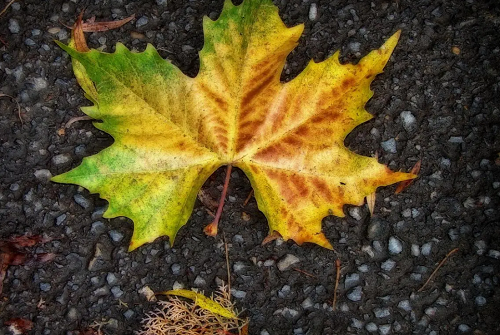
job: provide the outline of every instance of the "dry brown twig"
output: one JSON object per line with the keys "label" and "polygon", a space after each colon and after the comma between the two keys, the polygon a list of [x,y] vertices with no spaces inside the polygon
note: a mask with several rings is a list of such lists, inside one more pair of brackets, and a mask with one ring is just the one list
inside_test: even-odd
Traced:
{"label": "dry brown twig", "polygon": [[434,271],[432,272],[430,276],[420,289],[416,292],[420,292],[424,290],[424,289],[433,278],[439,269],[441,268],[448,258],[459,250],[459,248],[454,248],[456,249],[451,250],[438,265]]}
{"label": "dry brown twig", "polygon": [[11,0],[3,9],[0,13],[0,16],[2,16],[7,10],[16,0]]}
{"label": "dry brown twig", "polygon": [[336,307],[337,295],[338,287],[340,279],[341,266],[341,262],[340,259],[336,259],[335,263],[336,271],[336,278],[334,290],[334,296],[332,306],[332,308],[335,312]]}

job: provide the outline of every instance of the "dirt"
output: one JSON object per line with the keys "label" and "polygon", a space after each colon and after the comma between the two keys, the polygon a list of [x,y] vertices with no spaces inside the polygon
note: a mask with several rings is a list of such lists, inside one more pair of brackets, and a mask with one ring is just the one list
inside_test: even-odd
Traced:
{"label": "dirt", "polygon": [[[89,47],[112,51],[117,41],[141,51],[150,43],[189,76],[195,76],[199,66],[198,52],[203,45],[202,16],[217,18],[223,5],[222,1],[174,1],[138,2],[116,1],[17,1],[0,18],[0,53],[0,93],[12,95],[20,102],[22,123],[15,104],[5,98],[0,99],[0,160],[0,238],[28,234],[41,234],[54,240],[29,249],[28,253],[57,253],[56,259],[45,263],[30,262],[7,269],[0,306],[0,334],[10,334],[5,322],[13,318],[26,318],[34,323],[32,334],[74,334],[98,323],[105,334],[131,334],[140,329],[140,320],[156,305],[139,292],[146,285],[156,292],[173,288],[173,284],[199,288],[208,293],[215,291],[219,280],[227,280],[223,237],[228,241],[233,293],[236,304],[250,320],[250,334],[358,334],[362,333],[469,334],[499,334],[500,204],[500,100],[499,96],[500,57],[500,6],[494,1],[339,1],[317,2],[317,18],[309,19],[311,1],[275,1],[287,26],[305,23],[305,31],[298,47],[290,55],[282,77],[285,82],[298,74],[311,58],[320,62],[340,48],[343,62],[355,62],[400,28],[403,35],[384,73],[373,82],[374,96],[366,107],[375,118],[356,128],[345,141],[352,151],[370,156],[378,152],[380,161],[395,169],[408,171],[419,160],[423,160],[419,178],[403,193],[394,195],[395,186],[379,189],[374,217],[370,217],[367,207],[346,207],[346,218],[326,217],[323,223],[324,232],[335,248],[334,252],[315,246],[280,241],[260,245],[267,232],[267,223],[253,198],[245,208],[242,203],[252,188],[240,170],[234,170],[218,238],[205,237],[203,228],[211,218],[199,201],[188,224],[180,230],[174,248],[163,238],[128,254],[127,249],[133,225],[127,218],[101,219],[106,202],[76,186],[51,183],[47,178],[77,166],[84,157],[98,152],[112,143],[111,137],[95,129],[89,121],[76,122],[62,134],[59,130],[73,117],[82,115],[79,107],[89,105],[72,74],[70,59],[52,40],[68,41],[70,30],[63,25],[71,25],[83,8],[87,19],[94,16],[99,20],[121,19],[135,13],[136,20],[114,31],[87,34]],[[203,187],[217,199],[225,175],[222,168]],[[341,278],[336,311],[332,310],[337,259],[341,260]],[[417,292],[443,258],[454,248],[459,248],[438,271],[425,290]],[[300,261],[282,272],[277,265],[290,253]]]}

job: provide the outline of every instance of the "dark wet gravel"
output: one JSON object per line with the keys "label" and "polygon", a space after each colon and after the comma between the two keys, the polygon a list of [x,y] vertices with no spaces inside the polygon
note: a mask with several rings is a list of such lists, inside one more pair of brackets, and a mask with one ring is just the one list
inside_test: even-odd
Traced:
{"label": "dark wet gravel", "polygon": [[[394,186],[379,191],[375,216],[370,218],[367,208],[346,208],[346,218],[325,218],[323,228],[336,249],[336,253],[311,245],[301,246],[281,242],[259,245],[267,233],[267,224],[253,199],[245,209],[241,206],[251,187],[241,171],[234,171],[220,234],[216,239],[204,236],[202,227],[211,220],[203,206],[198,202],[188,225],[180,231],[174,249],[163,238],[128,254],[127,247],[132,231],[131,221],[123,218],[108,220],[101,218],[106,202],[76,186],[53,184],[48,179],[79,164],[83,157],[100,151],[112,142],[109,136],[95,129],[88,121],[77,122],[61,136],[57,131],[72,117],[82,115],[78,107],[88,105],[71,71],[70,60],[53,42],[54,38],[67,43],[70,33],[61,23],[71,24],[82,9],[98,20],[120,19],[135,13],[136,20],[115,31],[87,34],[89,46],[111,52],[116,41],[140,51],[150,42],[188,75],[195,76],[198,68],[197,52],[202,46],[201,20],[205,14],[215,19],[223,6],[221,1],[173,1],[139,2],[117,1],[52,1],[18,0],[0,18],[0,37],[9,45],[0,47],[0,93],[16,96],[21,106],[23,124],[9,99],[0,99],[0,238],[21,234],[44,234],[55,239],[31,250],[35,253],[57,252],[54,262],[9,267],[0,305],[0,334],[10,334],[3,322],[18,316],[34,322],[33,334],[75,334],[95,322],[103,322],[105,334],[130,334],[139,329],[140,319],[155,306],[140,292],[145,286],[157,291],[180,287],[197,287],[211,293],[221,280],[227,280],[223,236],[228,240],[234,299],[250,320],[250,334],[462,334],[494,334],[499,332],[500,206],[500,100],[499,96],[500,56],[500,7],[496,1],[322,1],[276,1],[286,25],[306,24],[305,33],[295,51],[290,56],[282,78],[287,81],[297,75],[311,58],[321,61],[340,47],[343,61],[356,61],[398,29],[402,29],[402,38],[385,72],[372,85],[376,93],[367,108],[376,118],[357,128],[346,140],[350,149],[369,156],[378,151],[380,160],[394,169],[409,170],[419,159],[423,160],[420,178],[402,194],[394,195]],[[425,291],[417,292],[439,262],[455,247],[460,250],[451,256]],[[332,312],[336,261],[337,257],[343,263],[337,310]],[[221,169],[204,186],[216,197],[224,175]]]}

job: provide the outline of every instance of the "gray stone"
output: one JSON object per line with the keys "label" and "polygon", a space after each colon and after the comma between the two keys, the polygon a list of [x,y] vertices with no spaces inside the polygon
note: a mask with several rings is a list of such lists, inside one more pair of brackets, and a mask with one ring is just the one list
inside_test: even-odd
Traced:
{"label": "gray stone", "polygon": [[479,306],[483,306],[485,305],[487,301],[485,297],[481,296],[477,296],[475,299],[475,303]]}
{"label": "gray stone", "polygon": [[395,237],[392,236],[389,238],[388,249],[391,254],[398,254],[402,252],[403,248],[403,246],[400,240]]}
{"label": "gray stone", "polygon": [[40,181],[44,182],[49,181],[52,176],[51,172],[47,169],[39,169],[41,170],[36,170],[34,173],[35,177]]}
{"label": "gray stone", "polygon": [[500,259],[500,251],[492,249],[491,248],[488,252],[487,256],[493,258],[497,259]]}
{"label": "gray stone", "polygon": [[417,126],[416,121],[416,119],[413,114],[409,111],[402,111],[400,115],[403,126],[406,131],[411,132],[415,130]]}
{"label": "gray stone", "polygon": [[167,5],[168,1],[169,0],[156,0],[157,5]]}
{"label": "gray stone", "polygon": [[412,310],[411,305],[409,301],[410,300],[403,300],[398,303],[398,308],[402,309],[408,312],[410,312]]}
{"label": "gray stone", "polygon": [[246,267],[246,266],[243,262],[239,261],[237,262],[235,262],[234,266],[233,264],[233,268],[234,272],[238,273],[243,271]]}
{"label": "gray stone", "polygon": [[448,141],[451,143],[453,143],[460,144],[464,142],[462,136],[451,136]]}
{"label": "gray stone", "polygon": [[108,273],[106,277],[106,279],[107,283],[111,286],[116,285],[118,282],[118,280],[116,276],[112,273]]}
{"label": "gray stone", "polygon": [[355,318],[352,318],[351,321],[351,327],[358,329],[362,329],[363,327],[363,322]]}
{"label": "gray stone", "polygon": [[244,291],[233,289],[231,289],[231,295],[236,298],[239,299],[243,299],[245,298],[247,293]]}
{"label": "gray stone", "polygon": [[396,140],[393,138],[392,138],[386,141],[382,142],[381,143],[382,149],[387,152],[392,153],[397,153],[397,149]]}
{"label": "gray stone", "polygon": [[374,308],[373,312],[377,318],[383,318],[387,317],[391,315],[390,310],[389,308]]}
{"label": "gray stone", "polygon": [[353,287],[357,284],[359,283],[360,278],[359,274],[355,273],[351,273],[353,274],[347,274],[345,278],[344,287],[347,290]]}
{"label": "gray stone", "polygon": [[10,19],[9,22],[9,27],[8,25],[9,31],[13,34],[18,34],[20,32],[20,28],[19,23],[16,19]]}
{"label": "gray stone", "polygon": [[93,295],[98,297],[101,296],[105,296],[109,294],[109,288],[105,286],[98,288],[97,289],[93,291]]}
{"label": "gray stone", "polygon": [[39,77],[35,78],[33,78],[33,89],[36,91],[40,91],[46,89],[48,85],[47,81],[43,78]]}
{"label": "gray stone", "polygon": [[51,288],[51,284],[49,283],[40,283],[40,290],[46,292],[50,290]]}
{"label": "gray stone", "polygon": [[120,298],[124,293],[119,286],[113,286],[111,289],[111,291],[114,297],[116,298]]}
{"label": "gray stone", "polygon": [[411,247],[411,252],[412,256],[418,257],[420,254],[420,249],[418,245],[414,244],[412,244]]}
{"label": "gray stone", "polygon": [[307,297],[301,304],[302,308],[307,309],[308,309],[314,306],[312,299],[309,297]]}
{"label": "gray stone", "polygon": [[358,221],[362,219],[362,213],[360,208],[358,207],[352,207],[348,210],[351,217]]}
{"label": "gray stone", "polygon": [[358,271],[363,272],[361,273],[365,273],[369,271],[369,266],[367,264],[363,264],[359,266],[358,267]]}
{"label": "gray stone", "polygon": [[387,260],[381,264],[381,269],[385,271],[391,271],[394,267],[396,263],[396,262],[391,259],[389,259]]}
{"label": "gray stone", "polygon": [[361,43],[357,42],[350,42],[348,46],[351,51],[355,53],[360,51]]}
{"label": "gray stone", "polygon": [[74,197],[73,196],[75,202],[83,208],[86,209],[90,207],[91,205],[91,201],[83,196],[84,195],[79,194],[75,194]]}
{"label": "gray stone", "polygon": [[421,252],[423,256],[429,256],[431,252],[432,247],[432,243],[430,242],[428,243],[423,244],[421,248]]}
{"label": "gray stone", "polygon": [[384,324],[386,325],[381,325],[378,327],[379,333],[379,334],[383,335],[387,335],[390,334],[391,330],[391,325],[389,324]]}
{"label": "gray stone", "polygon": [[371,240],[372,240],[383,237],[384,236],[386,232],[387,224],[386,222],[377,218],[373,218],[369,224],[367,230],[367,237]]}
{"label": "gray stone", "polygon": [[287,270],[293,265],[301,261],[300,260],[300,259],[295,256],[291,254],[287,254],[279,260],[277,266],[280,271],[284,271]]}
{"label": "gray stone", "polygon": [[66,214],[61,214],[63,215],[58,216],[55,221],[56,225],[58,225],[58,226],[62,224],[66,220],[67,216]]}
{"label": "gray stone", "polygon": [[124,237],[124,235],[123,234],[116,230],[112,230],[108,233],[110,237],[114,242],[120,242]]}
{"label": "gray stone", "polygon": [[200,276],[197,276],[194,281],[194,286],[198,287],[202,287],[206,285],[206,283],[205,279]]}
{"label": "gray stone", "polygon": [[288,285],[284,285],[278,292],[278,297],[283,298],[285,298],[290,292],[291,291],[291,287]]}
{"label": "gray stone", "polygon": [[134,314],[135,314],[133,310],[129,309],[127,311],[123,313],[123,316],[127,319],[128,319],[132,318]]}
{"label": "gray stone", "polygon": [[275,263],[275,261],[271,259],[266,260],[263,264],[265,267],[269,267],[274,265]]}
{"label": "gray stone", "polygon": [[427,308],[426,308],[424,312],[427,316],[432,317],[434,317],[437,311],[437,308],[433,307],[429,307]]}
{"label": "gray stone", "polygon": [[56,165],[60,165],[65,164],[71,161],[71,156],[68,154],[61,154],[57,155],[52,158],[52,162]]}
{"label": "gray stone", "polygon": [[466,324],[460,324],[458,327],[458,331],[463,333],[467,333],[471,331],[471,328]]}
{"label": "gray stone", "polygon": [[312,3],[310,6],[309,11],[309,18],[311,21],[315,21],[317,18],[317,7],[316,3]]}
{"label": "gray stone", "polygon": [[365,329],[369,332],[376,332],[378,328],[378,327],[375,323],[371,322],[367,324],[366,323]]}
{"label": "gray stone", "polygon": [[137,28],[144,26],[148,24],[148,18],[145,16],[143,16],[137,20],[136,25]]}
{"label": "gray stone", "polygon": [[176,264],[172,264],[171,269],[171,270],[174,275],[178,275],[180,274],[181,266],[180,264],[174,263]]}
{"label": "gray stone", "polygon": [[280,314],[286,318],[291,319],[292,319],[299,315],[299,312],[293,309],[291,309],[287,307],[284,307],[286,308],[276,310],[273,314],[275,315],[279,315]]}
{"label": "gray stone", "polygon": [[355,288],[350,291],[347,295],[347,298],[352,301],[356,302],[361,300],[362,298],[362,287],[360,286],[356,286]]}
{"label": "gray stone", "polygon": [[106,229],[104,223],[100,221],[95,221],[97,222],[93,222],[91,226],[91,233],[94,234],[102,234]]}

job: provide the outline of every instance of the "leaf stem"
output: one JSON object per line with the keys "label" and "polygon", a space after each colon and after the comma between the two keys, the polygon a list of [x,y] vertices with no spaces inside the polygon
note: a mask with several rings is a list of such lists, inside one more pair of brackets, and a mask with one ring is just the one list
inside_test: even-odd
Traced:
{"label": "leaf stem", "polygon": [[219,205],[214,219],[212,223],[205,227],[204,230],[205,234],[206,234],[210,236],[214,236],[217,234],[218,226],[222,212],[229,183],[231,174],[232,166],[228,165],[226,169],[226,173],[225,180],[220,200],[219,201]]}

